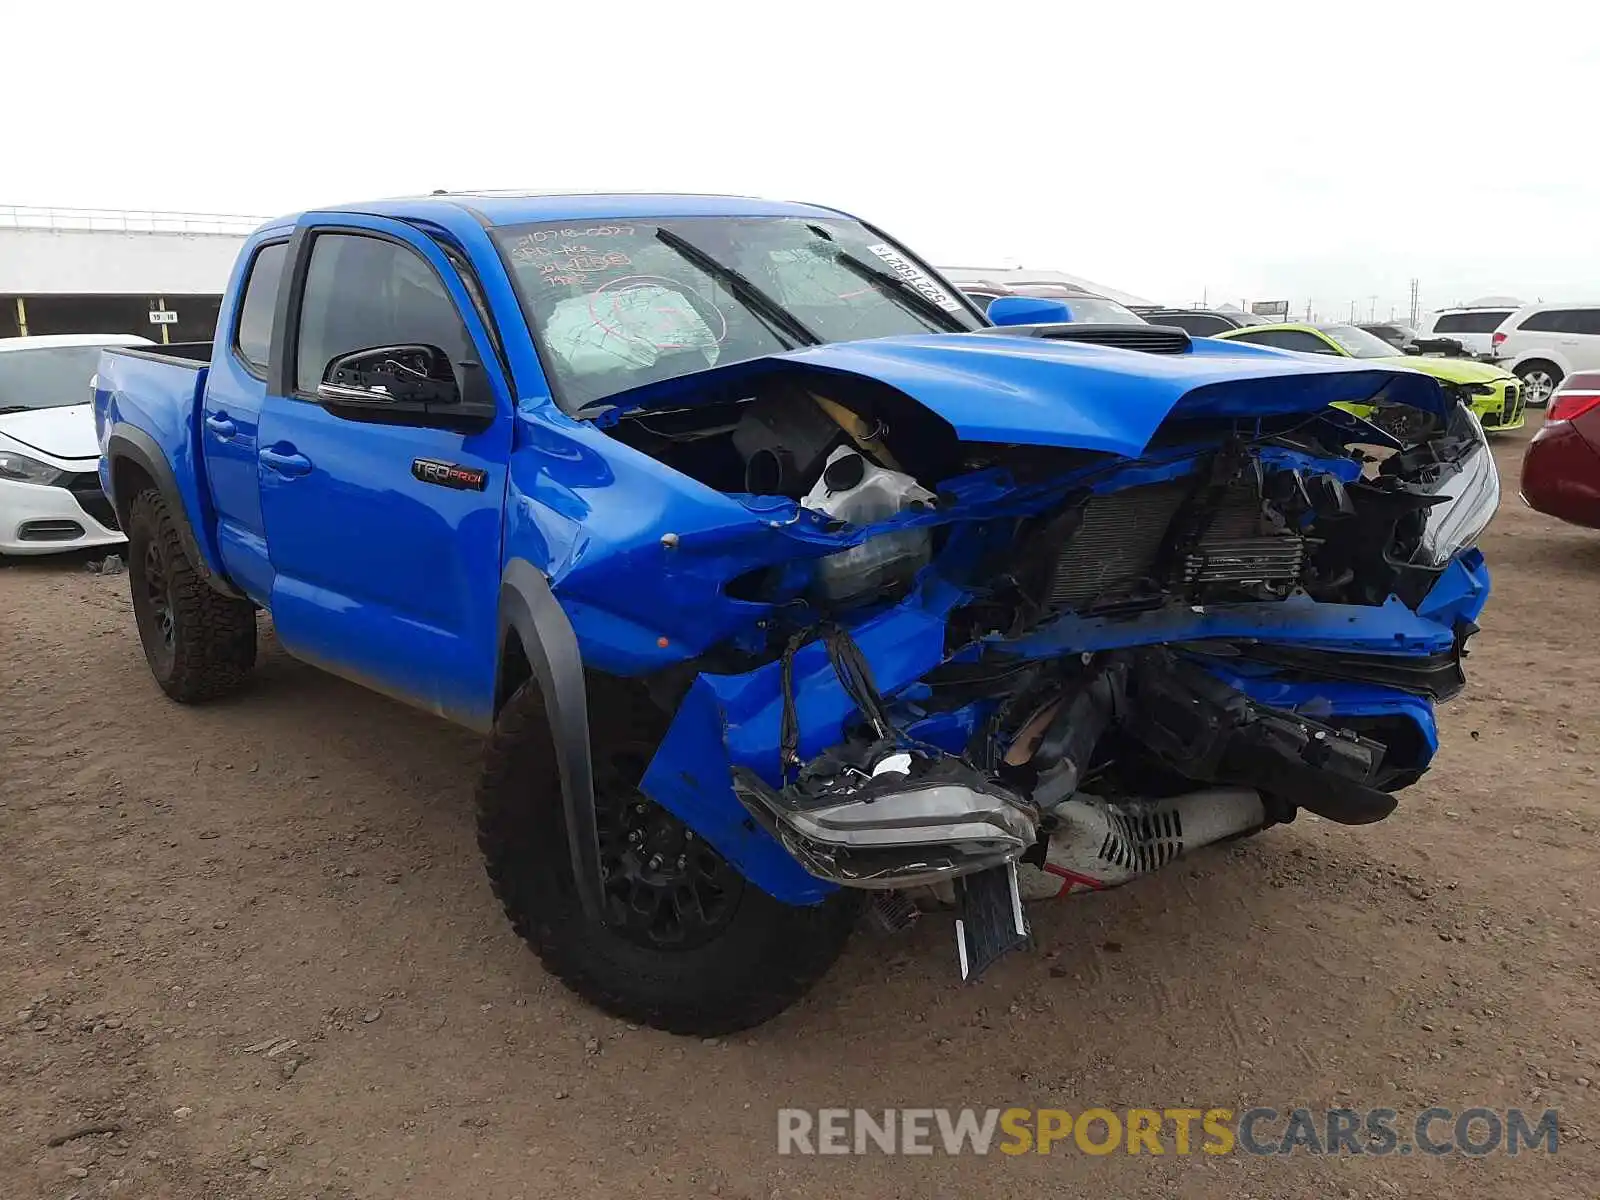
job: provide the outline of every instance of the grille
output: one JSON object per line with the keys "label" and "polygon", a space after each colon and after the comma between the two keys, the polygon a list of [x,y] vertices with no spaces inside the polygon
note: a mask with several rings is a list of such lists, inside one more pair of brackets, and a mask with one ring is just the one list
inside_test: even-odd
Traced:
{"label": "grille", "polygon": [[30,542],[48,542],[72,540],[82,536],[85,531],[81,525],[72,520],[37,520],[21,523],[17,534],[19,541]]}
{"label": "grille", "polygon": [[98,475],[92,471],[70,475],[65,481],[65,485],[85,512],[107,529],[115,530],[119,528],[113,507],[103,492]]}

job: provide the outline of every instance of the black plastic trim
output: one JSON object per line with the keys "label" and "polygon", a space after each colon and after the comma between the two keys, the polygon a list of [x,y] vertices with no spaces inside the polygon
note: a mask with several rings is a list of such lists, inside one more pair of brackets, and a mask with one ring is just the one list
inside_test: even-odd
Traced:
{"label": "black plastic trim", "polygon": [[604,921],[604,882],[601,870],[587,710],[587,696],[581,654],[574,630],[542,573],[525,559],[515,558],[503,572],[499,601],[499,642],[502,662],[508,633],[515,629],[541,691],[562,785],[563,806],[575,879],[586,915],[597,921]]}
{"label": "black plastic trim", "polygon": [[[159,446],[147,433],[126,422],[116,422],[107,439],[105,455],[111,478],[115,481],[118,462],[125,460],[138,466],[150,476],[163,496],[187,556],[198,573],[213,589],[226,596],[239,598],[240,594],[227,580],[212,570],[202,552],[185,510],[175,476]],[[125,531],[128,527],[126,498],[114,495],[110,498],[119,523]]]}

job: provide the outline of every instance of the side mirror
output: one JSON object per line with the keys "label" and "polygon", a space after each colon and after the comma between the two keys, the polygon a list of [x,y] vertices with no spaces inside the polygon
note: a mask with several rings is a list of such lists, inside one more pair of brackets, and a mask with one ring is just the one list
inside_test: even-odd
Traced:
{"label": "side mirror", "polygon": [[1018,296],[1000,296],[991,301],[987,310],[987,316],[991,323],[997,326],[1014,326],[1070,323],[1073,319],[1070,307],[1062,301],[1045,298]]}
{"label": "side mirror", "polygon": [[326,403],[385,408],[393,411],[459,403],[460,397],[452,365],[444,350],[430,345],[413,344],[370,348],[333,358],[327,366],[316,394]]}
{"label": "side mirror", "polygon": [[1406,343],[1401,347],[1403,355],[1410,356],[1420,356],[1423,352],[1420,346],[1414,343]]}
{"label": "side mirror", "polygon": [[[317,398],[331,413],[351,419],[429,425],[472,432],[487,428],[495,416],[494,396],[482,364],[470,360],[454,364],[442,348],[425,344],[405,344],[365,349],[331,359],[316,392]],[[463,382],[457,383],[457,366]]]}

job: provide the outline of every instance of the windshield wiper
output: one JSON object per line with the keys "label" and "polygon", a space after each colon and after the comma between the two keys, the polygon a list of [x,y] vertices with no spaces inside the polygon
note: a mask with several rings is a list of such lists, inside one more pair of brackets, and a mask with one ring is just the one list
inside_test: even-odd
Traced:
{"label": "windshield wiper", "polygon": [[792,349],[799,345],[820,345],[823,340],[810,330],[798,319],[741,272],[719,261],[680,235],[665,228],[657,228],[656,239],[673,250],[691,264],[719,281],[741,300],[782,339],[790,343],[786,348]]}
{"label": "windshield wiper", "polygon": [[909,303],[923,317],[948,332],[963,333],[973,331],[952,312],[944,309],[926,296],[908,281],[886,270],[878,268],[854,256],[835,245],[833,251],[836,261],[852,273],[865,280],[890,288]]}
{"label": "windshield wiper", "polygon": [[24,405],[14,405],[10,406],[0,406],[0,415],[8,415],[23,412],[32,411],[32,406]]}

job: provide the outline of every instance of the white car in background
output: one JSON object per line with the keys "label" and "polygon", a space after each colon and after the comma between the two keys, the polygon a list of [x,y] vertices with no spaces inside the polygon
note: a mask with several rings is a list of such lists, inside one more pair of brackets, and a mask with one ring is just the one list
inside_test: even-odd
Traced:
{"label": "white car in background", "polygon": [[1544,407],[1558,384],[1573,371],[1600,369],[1600,304],[1538,304],[1521,308],[1508,316],[1491,338],[1495,362],[1522,378],[1527,406]]}
{"label": "white car in background", "polygon": [[121,546],[125,541],[98,479],[99,450],[92,412],[92,385],[102,347],[150,344],[148,339],[132,335],[72,335],[0,338],[0,556],[47,554],[66,550]]}
{"label": "white car in background", "polygon": [[1501,305],[1472,305],[1448,307],[1426,315],[1415,331],[1414,340],[1425,341],[1448,338],[1459,342],[1466,351],[1475,357],[1488,359],[1492,355],[1492,334],[1518,307],[1514,302]]}

